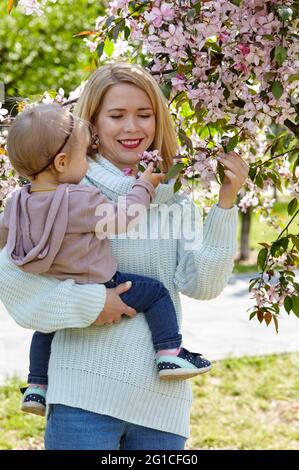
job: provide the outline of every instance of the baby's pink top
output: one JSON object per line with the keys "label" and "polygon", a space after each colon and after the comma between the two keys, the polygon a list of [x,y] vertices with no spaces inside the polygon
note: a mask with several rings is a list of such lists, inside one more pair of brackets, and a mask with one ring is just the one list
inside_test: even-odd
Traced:
{"label": "baby's pink top", "polygon": [[[117,270],[117,261],[112,255],[107,234],[126,232],[130,222],[130,230],[135,227],[155,196],[155,191],[152,184],[139,178],[133,186],[131,192],[121,198],[121,203],[108,200],[96,187],[70,184],[61,184],[55,191],[30,193],[30,185],[26,185],[12,193],[5,207],[4,216],[0,218],[0,239],[3,243],[7,237],[6,249],[13,262],[27,272],[38,274],[44,274],[60,279],[72,278],[78,283],[104,283],[111,279]],[[131,208],[130,215],[126,212],[133,204],[139,204],[139,216],[136,217],[135,208]]]}

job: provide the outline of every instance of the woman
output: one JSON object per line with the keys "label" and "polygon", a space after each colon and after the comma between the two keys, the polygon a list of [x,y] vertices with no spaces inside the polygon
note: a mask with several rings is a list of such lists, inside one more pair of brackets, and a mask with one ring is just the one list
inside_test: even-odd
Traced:
{"label": "woman", "polygon": [[[48,374],[49,378],[47,401],[50,405],[45,440],[46,449],[138,449],[151,450],[182,449],[189,434],[189,415],[191,403],[191,393],[188,383],[178,381],[164,382],[159,380],[156,372],[150,332],[143,314],[137,315],[122,302],[118,294],[126,291],[126,286],[110,289],[95,285],[77,285],[72,281],[61,281],[25,274],[10,263],[4,249],[0,255],[1,299],[15,320],[22,326],[46,332],[55,331]],[[138,233],[118,236],[110,241],[113,253],[119,261],[119,270],[151,276],[163,282],[172,296],[180,323],[182,318],[178,292],[199,299],[210,299],[220,294],[231,274],[236,245],[237,208],[232,204],[247,175],[248,167],[237,154],[229,154],[225,159],[226,177],[220,189],[218,206],[212,208],[203,227],[197,210],[188,198],[174,193],[172,185],[162,184],[158,189],[156,198],[146,217],[140,222]],[[99,139],[99,152],[95,161],[91,161],[84,183],[94,184],[108,197],[114,200],[128,193],[135,179],[125,176],[123,170],[130,167],[135,173],[139,154],[148,149],[158,149],[163,157],[163,170],[167,171],[177,150],[177,143],[170,116],[162,94],[154,79],[140,67],[128,63],[102,66],[89,79],[80,98],[76,112],[95,126]]]}

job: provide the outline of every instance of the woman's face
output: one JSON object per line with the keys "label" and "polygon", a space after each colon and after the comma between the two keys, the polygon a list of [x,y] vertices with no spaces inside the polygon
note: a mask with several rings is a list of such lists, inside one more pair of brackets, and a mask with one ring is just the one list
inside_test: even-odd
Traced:
{"label": "woman's face", "polygon": [[156,123],[155,117],[150,99],[144,91],[132,84],[122,83],[110,87],[104,97],[99,115],[95,124],[100,142],[99,150],[101,154],[121,169],[128,167],[134,167],[139,161],[138,155],[148,149],[154,140],[155,135]]}

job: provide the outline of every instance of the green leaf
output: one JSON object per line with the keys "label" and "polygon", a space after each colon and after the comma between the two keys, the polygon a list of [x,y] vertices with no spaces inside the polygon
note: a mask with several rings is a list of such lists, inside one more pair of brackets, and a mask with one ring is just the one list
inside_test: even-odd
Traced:
{"label": "green leaf", "polygon": [[178,179],[177,179],[174,185],[174,193],[175,193],[181,188],[182,184],[180,180]]}
{"label": "green leaf", "polygon": [[286,58],[287,56],[287,51],[283,46],[279,45],[275,47],[274,56],[275,59],[278,65],[281,66]]}
{"label": "green leaf", "polygon": [[230,95],[229,89],[224,85],[223,86],[223,94],[226,99],[228,99]]}
{"label": "green leaf", "polygon": [[298,201],[295,197],[294,199],[292,199],[288,205],[287,211],[288,209],[288,213],[291,217],[295,212],[297,208],[298,202]]}
{"label": "green leaf", "polygon": [[257,167],[253,166],[250,166],[249,172],[249,176],[252,181],[254,182],[255,177],[257,172]]}
{"label": "green leaf", "polygon": [[292,309],[296,316],[299,317],[299,296],[293,296],[292,299]]}
{"label": "green leaf", "polygon": [[162,84],[160,88],[161,88],[164,95],[168,100],[170,97],[172,88],[171,83],[165,83],[163,84]]}
{"label": "green leaf", "polygon": [[182,143],[186,145],[188,149],[193,150],[193,145],[192,141],[186,134],[183,130],[180,130],[179,133],[179,138],[181,139]]}
{"label": "green leaf", "polygon": [[267,72],[264,74],[264,78],[268,81],[272,81],[270,80],[274,79],[275,75],[276,75],[275,72]]}
{"label": "green leaf", "polygon": [[238,142],[238,136],[234,135],[236,136],[231,137],[228,142],[227,147],[227,152],[229,152],[233,151],[236,146],[237,146]]}
{"label": "green leaf", "polygon": [[286,296],[286,298],[284,300],[284,307],[288,314],[289,314],[292,308],[292,298],[288,296]]}
{"label": "green leaf", "polygon": [[256,310],[254,313],[253,311],[250,315],[249,319],[250,321],[253,317],[254,319],[254,315],[255,317],[257,313]]}
{"label": "green leaf", "polygon": [[106,21],[105,26],[107,28],[109,28],[114,20],[115,18],[113,15],[111,16],[109,16]]}
{"label": "green leaf", "polygon": [[124,30],[124,34],[125,40],[129,40],[128,39],[131,33],[131,29],[127,26],[125,26]]}
{"label": "green leaf", "polygon": [[104,44],[104,51],[107,56],[107,57],[111,57],[112,54],[114,50],[114,46],[113,42],[111,42],[107,37]]}
{"label": "green leaf", "polygon": [[116,41],[121,30],[123,29],[124,25],[124,21],[121,21],[115,25],[112,29],[112,37],[114,41]]}
{"label": "green leaf", "polygon": [[270,254],[274,257],[275,257],[277,252],[278,252],[280,247],[279,242],[275,241],[272,245],[270,250]]}
{"label": "green leaf", "polygon": [[105,45],[103,41],[102,44],[101,42],[97,48],[97,52],[99,59],[102,55],[104,50],[104,45]]}
{"label": "green leaf", "polygon": [[299,252],[299,239],[297,234],[297,236],[293,235],[292,234],[291,239],[293,243]]}
{"label": "green leaf", "polygon": [[289,239],[288,237],[282,237],[278,242],[279,246],[280,246],[286,251],[288,247]]}
{"label": "green leaf", "polygon": [[257,262],[258,266],[263,270],[265,262],[266,259],[268,254],[268,250],[266,248],[262,248],[264,249],[260,250],[258,255]]}
{"label": "green leaf", "polygon": [[166,175],[166,181],[170,179],[175,178],[181,171],[184,167],[184,164],[182,163],[178,163],[172,166],[171,166]]}
{"label": "green leaf", "polygon": [[262,189],[263,189],[263,183],[264,181],[262,176],[261,173],[258,173],[258,174],[255,179],[255,181],[258,187]]}
{"label": "green leaf", "polygon": [[274,96],[277,100],[282,96],[283,92],[283,88],[280,82],[278,81],[274,81],[272,85],[271,90]]}
{"label": "green leaf", "polygon": [[288,82],[292,83],[294,81],[299,81],[299,72],[298,72],[294,74],[293,74],[288,77]]}
{"label": "green leaf", "polygon": [[187,14],[187,16],[188,20],[192,20],[196,15],[196,10],[193,8],[189,10]]}
{"label": "green leaf", "polygon": [[217,162],[217,170],[219,177],[221,185],[222,184],[225,176],[224,169],[223,165],[219,162]]}

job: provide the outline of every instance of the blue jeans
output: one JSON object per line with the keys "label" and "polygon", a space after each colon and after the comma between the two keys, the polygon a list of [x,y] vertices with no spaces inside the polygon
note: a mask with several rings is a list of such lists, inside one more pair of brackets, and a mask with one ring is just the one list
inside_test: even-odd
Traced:
{"label": "blue jeans", "polygon": [[53,404],[50,408],[45,435],[45,448],[48,450],[183,450],[186,439],[181,436],[133,424],[111,417],[63,405]]}
{"label": "blue jeans", "polygon": [[[121,299],[129,306],[135,308],[136,311],[144,313],[151,332],[155,351],[166,349],[177,348],[181,345],[182,337],[179,333],[176,311],[168,291],[162,283],[155,279],[139,275],[124,273],[117,271],[111,280],[103,284],[108,288],[113,288],[127,281],[132,281],[132,286],[127,292],[120,294]],[[51,345],[54,333],[48,334],[35,332],[32,339],[30,350],[30,369],[28,379],[28,383],[37,384],[47,384],[47,374]]]}

